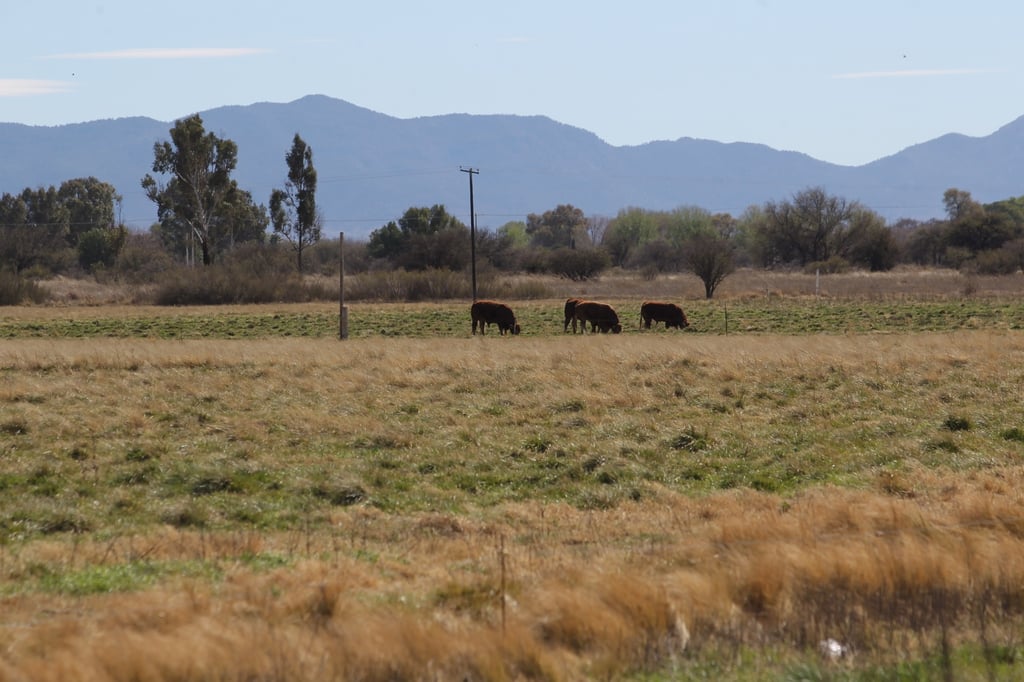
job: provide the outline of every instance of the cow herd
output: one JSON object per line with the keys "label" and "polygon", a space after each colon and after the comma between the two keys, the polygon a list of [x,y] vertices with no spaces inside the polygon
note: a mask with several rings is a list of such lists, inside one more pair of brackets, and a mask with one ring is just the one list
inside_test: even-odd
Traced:
{"label": "cow herd", "polygon": [[[621,333],[622,327],[618,315],[613,307],[605,303],[576,298],[570,298],[565,301],[563,332],[568,332],[570,325],[573,333],[586,333],[589,322],[591,333]],[[507,305],[498,301],[482,300],[473,303],[471,307],[472,333],[476,335],[478,327],[481,335],[485,334],[485,328],[493,324],[497,325],[500,334],[519,334],[521,329],[511,308]],[[644,301],[640,309],[640,327],[650,329],[652,324],[663,323],[667,329],[676,328],[682,330],[689,325],[686,315],[680,307],[673,303],[650,301]]]}

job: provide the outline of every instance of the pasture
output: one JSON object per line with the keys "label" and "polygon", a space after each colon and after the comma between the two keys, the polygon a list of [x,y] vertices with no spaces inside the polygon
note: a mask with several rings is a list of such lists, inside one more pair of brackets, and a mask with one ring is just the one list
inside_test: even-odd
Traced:
{"label": "pasture", "polygon": [[[350,304],[350,339],[338,341],[336,304],[175,309],[112,305],[0,309],[0,680],[257,679],[265,680],[526,679],[1009,679],[1020,676],[1024,614],[1024,301],[1008,292],[972,295],[877,294],[821,297],[738,291],[715,301],[682,300],[691,329],[639,331],[639,296],[605,296],[624,318],[622,335],[564,335],[560,299],[512,302],[524,331],[519,337],[471,336],[468,303]],[[838,661],[822,656],[818,644],[830,637],[849,649]]]}

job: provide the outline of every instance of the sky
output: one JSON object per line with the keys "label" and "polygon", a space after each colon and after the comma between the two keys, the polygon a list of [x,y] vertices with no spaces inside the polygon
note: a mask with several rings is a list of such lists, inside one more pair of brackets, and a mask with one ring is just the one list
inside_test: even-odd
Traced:
{"label": "sky", "polygon": [[317,93],[402,119],[453,113],[539,115],[592,132],[615,147],[686,137],[728,142],[757,143],[843,165],[861,165],[951,132],[984,137],[1024,114],[1024,2],[983,0],[633,0],[629,3],[588,0],[521,0],[499,3],[482,0],[305,0],[301,2],[196,0],[155,3],[132,0],[0,0],[0,17],[6,29],[0,45],[0,121],[46,126],[142,115],[166,122],[220,106],[289,101]]}

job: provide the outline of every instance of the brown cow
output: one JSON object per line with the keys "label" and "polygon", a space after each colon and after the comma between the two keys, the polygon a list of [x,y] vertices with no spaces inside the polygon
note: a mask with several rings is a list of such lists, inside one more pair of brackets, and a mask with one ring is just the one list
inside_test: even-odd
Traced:
{"label": "brown cow", "polygon": [[608,304],[590,301],[580,301],[575,305],[573,323],[573,334],[576,330],[578,320],[581,324],[581,333],[585,333],[587,321],[591,323],[591,331],[595,332],[599,330],[603,333],[611,332],[616,334],[621,332],[622,328],[616,311]]}
{"label": "brown cow", "polygon": [[521,329],[511,308],[503,303],[493,301],[483,300],[474,302],[471,307],[471,314],[474,336],[479,325],[481,335],[485,334],[485,325],[497,324],[501,335],[509,332],[514,335],[520,334]]}
{"label": "brown cow", "polygon": [[646,301],[641,304],[640,314],[642,327],[650,329],[652,321],[664,323],[667,330],[674,327],[681,330],[690,325],[683,310],[677,304],[664,302]]}
{"label": "brown cow", "polygon": [[[574,313],[576,305],[584,299],[578,298],[570,298],[566,300],[564,308],[564,321],[563,332],[567,332],[569,327],[570,323],[574,321]],[[574,329],[575,331],[575,324]]]}

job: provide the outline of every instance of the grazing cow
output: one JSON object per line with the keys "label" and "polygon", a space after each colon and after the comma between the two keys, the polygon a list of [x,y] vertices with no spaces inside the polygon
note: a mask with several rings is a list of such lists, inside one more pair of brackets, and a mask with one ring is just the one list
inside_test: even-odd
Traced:
{"label": "grazing cow", "polygon": [[576,305],[584,299],[578,298],[570,298],[566,300],[564,308],[564,321],[563,332],[567,332],[569,327],[570,323],[574,321],[574,313]]}
{"label": "grazing cow", "polygon": [[577,321],[581,323],[581,333],[585,333],[587,321],[591,323],[591,331],[595,332],[599,330],[603,333],[611,332],[616,334],[621,332],[622,328],[616,311],[608,304],[590,301],[580,301],[575,305],[573,323],[573,334],[576,330]]}
{"label": "grazing cow", "polygon": [[471,314],[474,336],[479,325],[481,335],[485,334],[485,325],[497,324],[501,335],[508,332],[514,335],[519,334],[521,329],[511,308],[503,303],[484,300],[474,302],[471,307]]}
{"label": "grazing cow", "polygon": [[690,325],[683,310],[677,305],[673,303],[646,301],[642,303],[640,314],[642,327],[650,329],[652,321],[664,323],[667,330],[674,327],[681,330]]}

